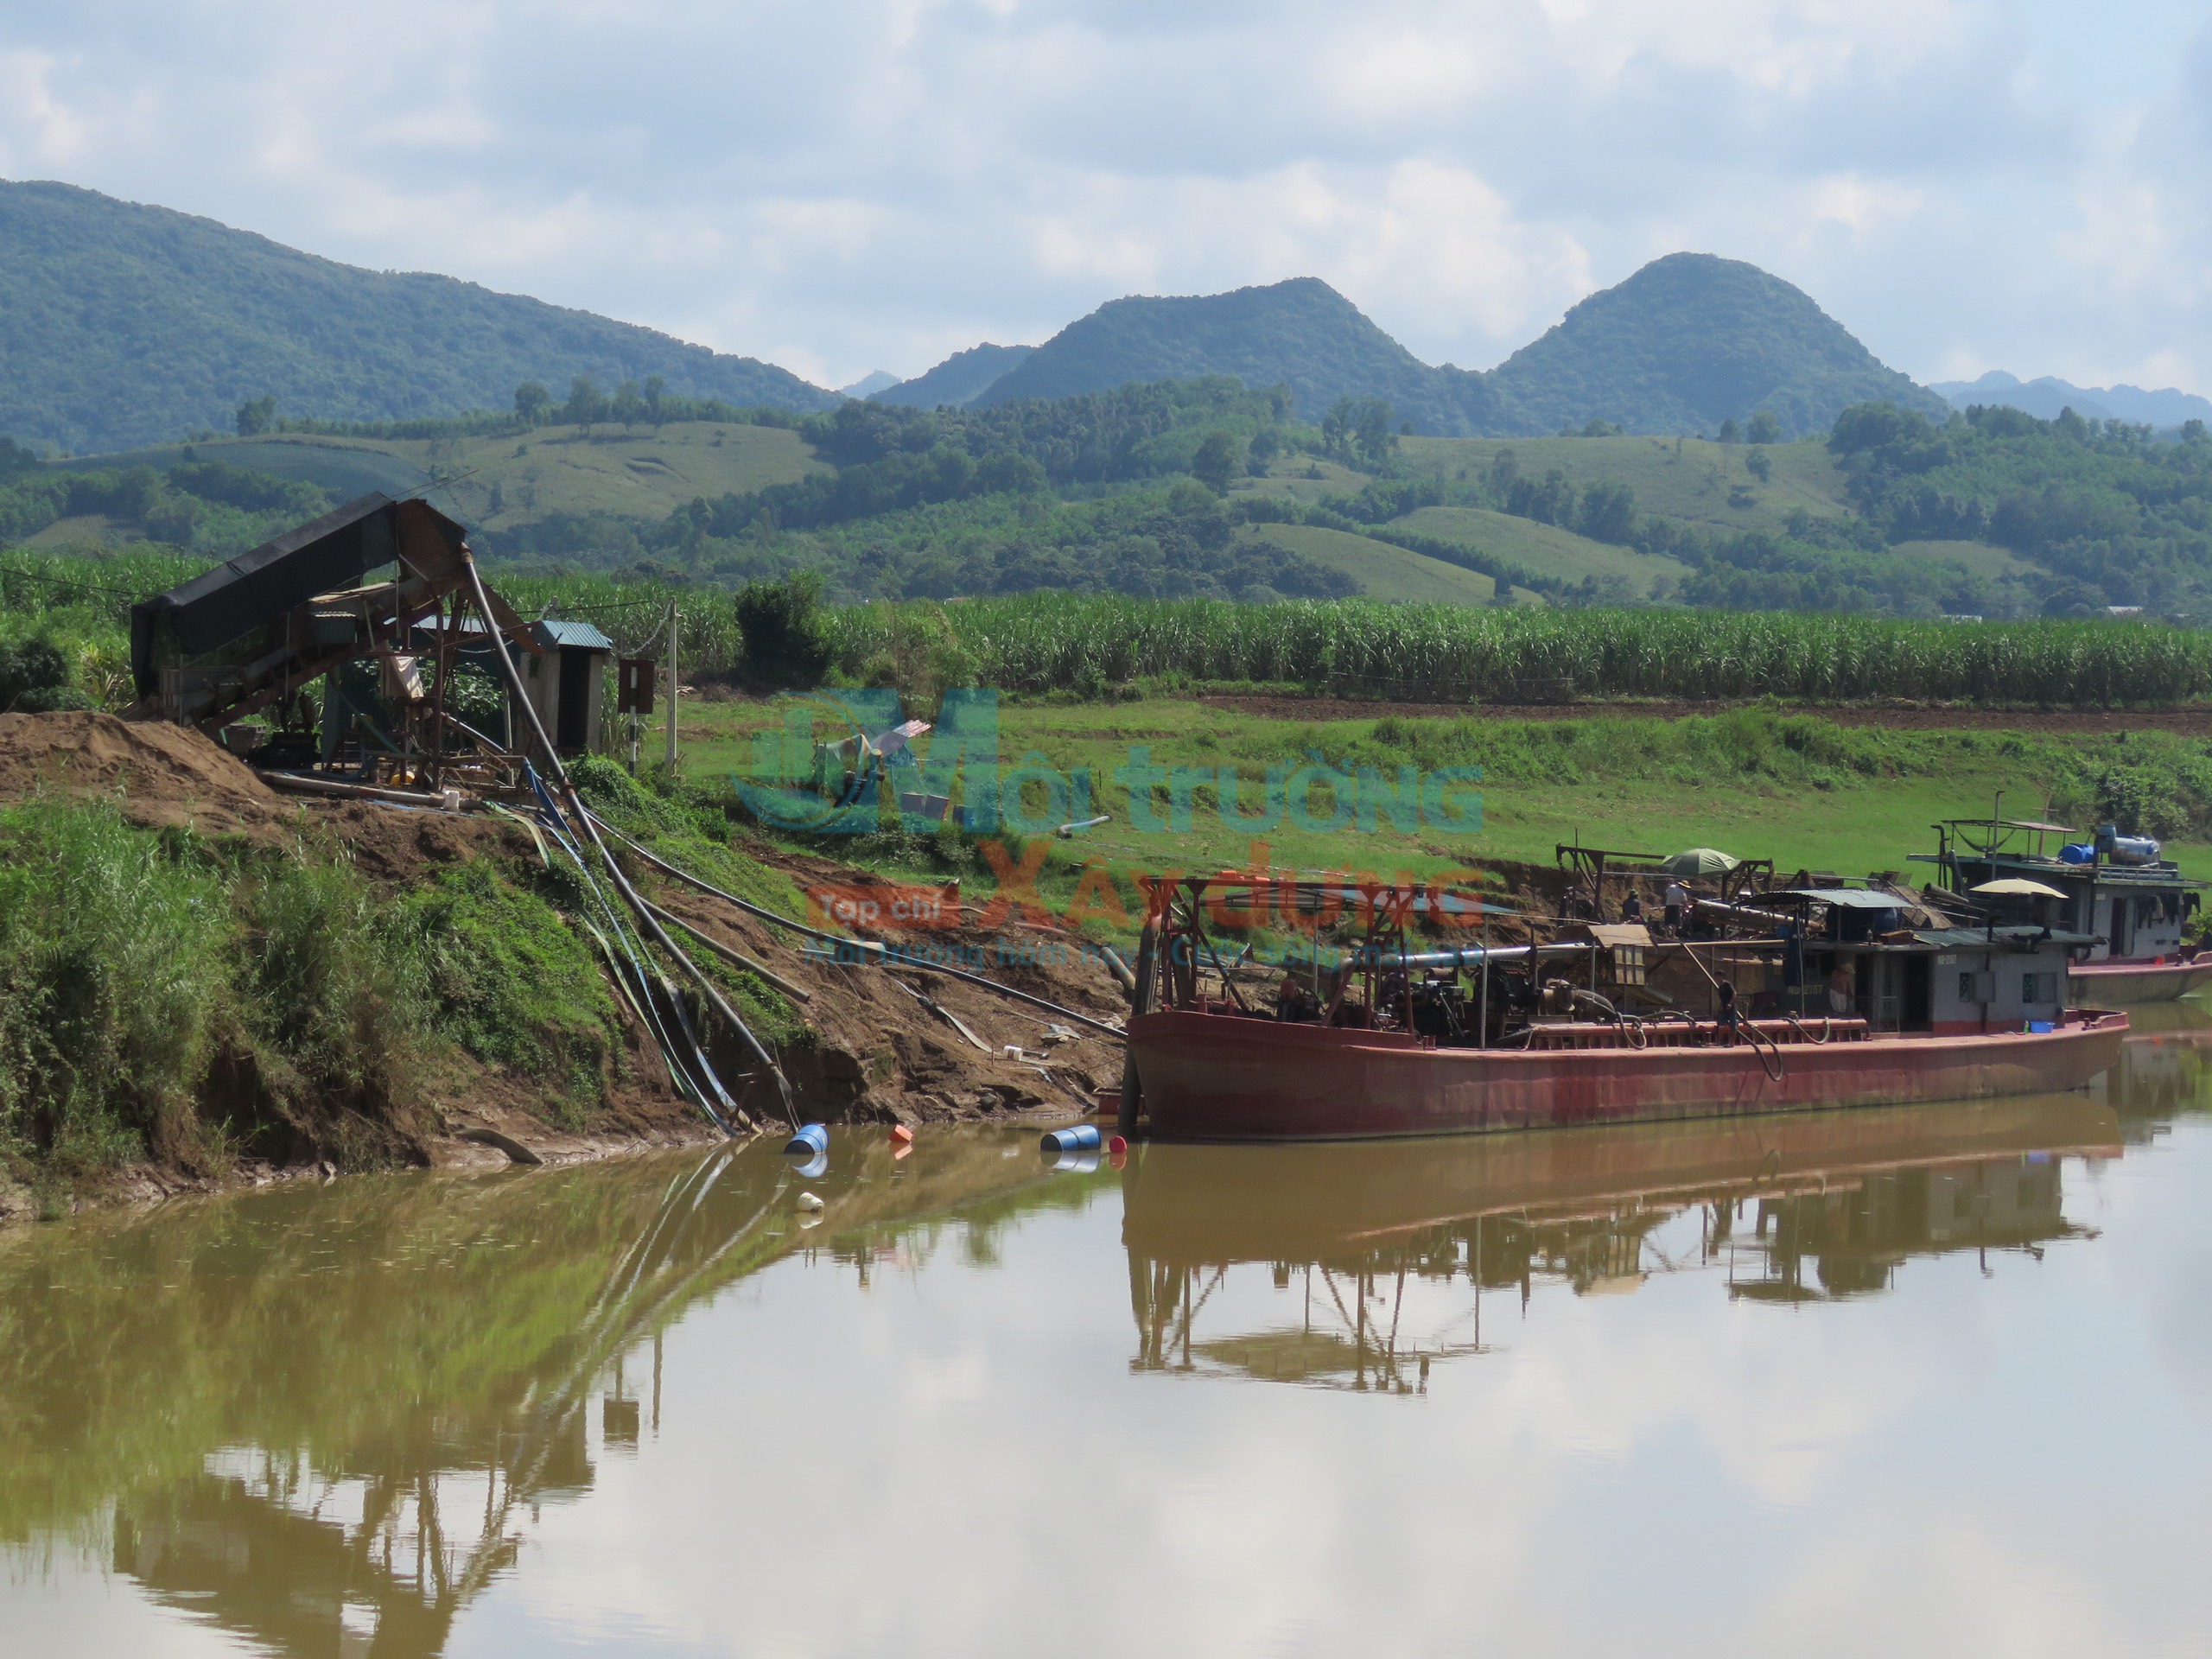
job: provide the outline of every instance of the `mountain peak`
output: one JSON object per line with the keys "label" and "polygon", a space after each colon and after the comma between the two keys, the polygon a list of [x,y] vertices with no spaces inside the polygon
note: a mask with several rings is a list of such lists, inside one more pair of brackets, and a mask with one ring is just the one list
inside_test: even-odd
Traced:
{"label": "mountain peak", "polygon": [[1341,396],[1380,397],[1420,432],[1452,434],[1479,430],[1494,412],[1480,377],[1424,365],[1326,282],[1303,276],[1206,296],[1129,296],[1109,302],[1056,334],[976,400],[989,404],[1110,389],[1133,382],[1230,374],[1253,388],[1288,385],[1300,416],[1315,421]]}
{"label": "mountain peak", "polygon": [[1584,299],[1541,338],[1512,355],[1489,378],[1527,431],[1553,431],[1599,417],[1646,432],[1707,431],[1768,409],[1792,437],[1826,430],[1843,408],[1858,402],[1887,401],[1942,418],[1949,412],[1942,400],[1881,363],[1801,289],[1751,264],[1687,251],[1656,258],[1621,283]]}

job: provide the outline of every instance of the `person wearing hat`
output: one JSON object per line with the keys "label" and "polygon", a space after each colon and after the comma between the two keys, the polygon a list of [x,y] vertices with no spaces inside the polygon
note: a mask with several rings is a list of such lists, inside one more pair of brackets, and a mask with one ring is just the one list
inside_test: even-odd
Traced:
{"label": "person wearing hat", "polygon": [[1678,934],[1681,931],[1684,912],[1689,899],[1688,891],[1680,877],[1671,877],[1663,894],[1664,922],[1668,929]]}

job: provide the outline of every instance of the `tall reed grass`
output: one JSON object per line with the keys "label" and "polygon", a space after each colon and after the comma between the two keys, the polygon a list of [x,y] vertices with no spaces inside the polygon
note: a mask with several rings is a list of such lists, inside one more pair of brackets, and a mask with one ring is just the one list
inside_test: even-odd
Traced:
{"label": "tall reed grass", "polygon": [[[1262,606],[1047,592],[951,601],[876,602],[823,610],[838,672],[858,680],[890,672],[940,682],[956,675],[1013,691],[1095,690],[1144,678],[1290,682],[1320,689],[1462,701],[1545,701],[1600,696],[1724,701],[1769,697],[1818,702],[1895,698],[2020,705],[2124,706],[2173,702],[2212,696],[2212,632],[2131,621],[2062,620],[1966,624],[1829,613],[1471,607],[1363,601],[1300,601]],[[88,693],[111,689],[127,656],[128,604],[193,575],[205,562],[150,551],[92,558],[14,551],[0,557],[0,634],[46,627],[73,645]],[[604,575],[504,574],[493,568],[493,582],[524,615],[555,614],[596,622],[626,653],[664,654],[668,605],[677,607],[679,664],[685,672],[720,677],[738,668],[745,651],[729,592],[687,583]]]}
{"label": "tall reed grass", "polygon": [[[1294,601],[1265,606],[1055,594],[959,601],[941,607],[946,627],[974,663],[980,683],[1020,691],[1082,689],[1154,677],[1281,682],[1453,700],[1548,701],[1567,696],[1841,701],[1897,698],[2015,704],[2114,705],[2168,703],[2212,695],[2212,632],[2127,622],[2079,621],[1967,624],[1803,613],[1471,608],[1361,601]],[[854,673],[911,630],[907,605],[843,607],[828,618],[840,669]]]}
{"label": "tall reed grass", "polygon": [[211,870],[173,855],[158,837],[128,825],[112,803],[79,808],[39,802],[0,812],[0,1150],[37,1151],[62,1166],[92,1167],[120,1161],[184,1132],[209,1061],[212,1028],[225,996],[228,907],[224,885]]}

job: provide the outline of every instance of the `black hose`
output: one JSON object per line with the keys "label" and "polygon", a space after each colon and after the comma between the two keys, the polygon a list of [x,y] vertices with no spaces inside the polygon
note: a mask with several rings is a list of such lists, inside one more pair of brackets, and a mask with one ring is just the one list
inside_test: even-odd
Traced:
{"label": "black hose", "polygon": [[[1760,1059],[1763,1067],[1771,1081],[1778,1083],[1783,1080],[1785,1070],[1778,1045],[1771,1036],[1758,1031],[1751,1022],[1738,1022],[1731,1027],[1732,1030],[1741,1033]],[[1771,1064],[1769,1058],[1769,1050],[1772,1052]]]}

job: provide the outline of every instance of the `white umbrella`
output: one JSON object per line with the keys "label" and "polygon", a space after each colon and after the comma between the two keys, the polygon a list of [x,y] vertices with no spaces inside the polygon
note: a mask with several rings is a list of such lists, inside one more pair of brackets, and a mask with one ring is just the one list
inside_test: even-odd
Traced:
{"label": "white umbrella", "polygon": [[1738,867],[1740,861],[1713,848],[1696,848],[1674,855],[1663,861],[1662,868],[1666,874],[1678,877],[1708,877],[1724,875]]}

